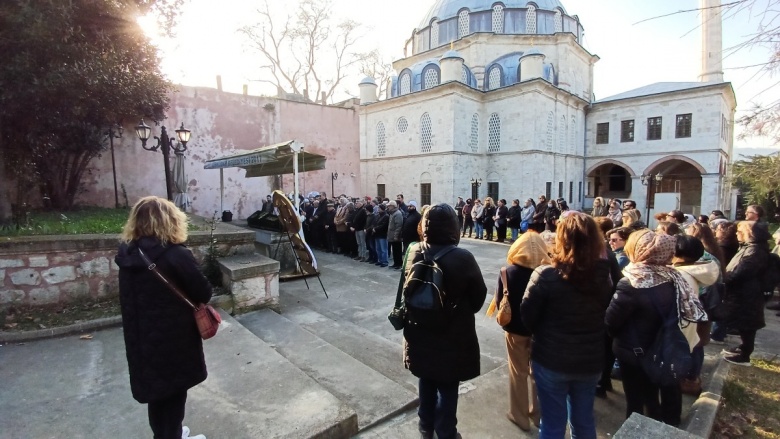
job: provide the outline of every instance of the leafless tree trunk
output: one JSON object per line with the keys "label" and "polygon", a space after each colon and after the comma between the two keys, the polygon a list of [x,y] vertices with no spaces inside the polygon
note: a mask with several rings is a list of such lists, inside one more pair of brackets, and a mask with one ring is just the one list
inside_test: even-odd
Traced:
{"label": "leafless tree trunk", "polygon": [[303,95],[305,90],[316,99],[320,99],[323,93],[328,101],[332,101],[333,95],[345,77],[370,55],[354,52],[355,44],[362,35],[360,25],[354,21],[348,20],[336,23],[331,14],[331,2],[327,0],[301,0],[295,17],[287,16],[283,21],[272,14],[267,0],[265,0],[262,8],[257,11],[260,19],[256,25],[242,27],[239,31],[245,35],[250,46],[260,54],[264,62],[261,68],[261,77],[256,81],[271,84],[280,89]]}

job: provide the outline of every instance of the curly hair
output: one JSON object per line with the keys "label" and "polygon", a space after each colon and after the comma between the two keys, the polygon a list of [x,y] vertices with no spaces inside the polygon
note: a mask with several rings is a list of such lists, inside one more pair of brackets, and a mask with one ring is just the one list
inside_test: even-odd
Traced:
{"label": "curly hair", "polygon": [[597,261],[604,258],[605,252],[605,244],[598,226],[591,216],[580,213],[573,213],[560,220],[557,227],[555,246],[551,254],[552,264],[561,274],[563,278],[570,281],[583,280],[592,275],[592,271]]}
{"label": "curly hair", "polygon": [[120,237],[125,243],[144,237],[157,237],[164,245],[168,243],[179,244],[183,243],[187,240],[188,232],[188,222],[186,214],[170,201],[156,196],[147,196],[139,200],[133,207]]}

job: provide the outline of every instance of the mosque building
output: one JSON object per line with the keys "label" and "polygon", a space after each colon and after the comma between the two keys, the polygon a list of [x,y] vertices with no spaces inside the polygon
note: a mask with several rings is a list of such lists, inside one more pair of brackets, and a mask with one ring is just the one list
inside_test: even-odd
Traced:
{"label": "mosque building", "polygon": [[722,20],[718,0],[702,0],[702,70],[697,82],[656,83],[599,100],[593,99],[593,66],[600,59],[581,45],[584,29],[578,17],[569,13],[559,0],[437,0],[406,43],[404,58],[393,63],[396,74],[387,85],[387,94],[379,101],[374,78],[361,80],[360,133],[360,162],[361,186],[369,193],[393,197],[400,193],[423,204],[454,202],[456,197],[473,198],[537,199],[538,195],[566,199],[573,209],[589,208],[596,196],[635,199],[642,214],[668,208],[669,200],[685,212],[696,214],[716,209],[730,211],[733,197],[727,181],[733,149],[733,124],[736,100],[731,83],[722,81]]}

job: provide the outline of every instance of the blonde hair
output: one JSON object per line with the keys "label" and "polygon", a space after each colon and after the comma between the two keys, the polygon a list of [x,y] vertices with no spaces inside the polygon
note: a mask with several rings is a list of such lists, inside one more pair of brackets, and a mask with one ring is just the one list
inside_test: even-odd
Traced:
{"label": "blonde hair", "polygon": [[187,216],[169,200],[154,196],[149,196],[140,199],[133,207],[123,230],[121,237],[122,241],[129,242],[144,237],[154,237],[159,239],[164,245],[168,243],[179,244],[183,243],[187,240],[188,232]]}
{"label": "blonde hair", "polygon": [[486,197],[484,201],[484,205],[487,206],[495,206],[495,204],[494,200],[490,197]]}

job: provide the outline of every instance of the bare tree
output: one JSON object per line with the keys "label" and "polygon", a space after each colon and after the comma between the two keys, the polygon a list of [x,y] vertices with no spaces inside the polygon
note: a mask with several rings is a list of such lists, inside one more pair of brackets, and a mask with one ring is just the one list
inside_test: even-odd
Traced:
{"label": "bare tree", "polygon": [[332,15],[332,4],[330,0],[300,0],[295,17],[288,16],[282,19],[272,14],[267,0],[265,0],[263,7],[257,11],[260,19],[257,24],[239,29],[247,38],[249,45],[261,55],[264,61],[261,70],[265,74],[257,81],[272,84],[279,89],[301,94],[308,93],[315,101],[319,101],[324,92],[326,102],[331,101],[334,93],[346,76],[366,58],[369,54],[354,52],[355,45],[362,35],[362,29],[358,23],[351,20],[336,22]]}
{"label": "bare tree", "polygon": [[391,63],[386,61],[379,52],[378,50],[374,50],[374,51],[364,54],[360,69],[360,73],[374,79],[378,85],[379,98],[386,96],[390,83],[391,78],[395,73]]}

